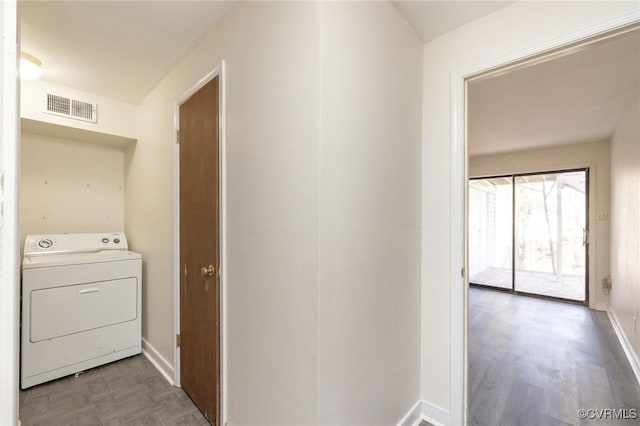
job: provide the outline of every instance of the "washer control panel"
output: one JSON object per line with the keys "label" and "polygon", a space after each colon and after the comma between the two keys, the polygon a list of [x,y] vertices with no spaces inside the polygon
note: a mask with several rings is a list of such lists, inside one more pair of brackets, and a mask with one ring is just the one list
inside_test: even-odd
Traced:
{"label": "washer control panel", "polygon": [[121,240],[118,235],[110,239],[109,237],[103,237],[101,241],[104,244],[110,244],[108,243],[118,244],[122,241]]}
{"label": "washer control panel", "polygon": [[53,254],[76,253],[88,253],[106,250],[128,250],[128,245],[124,233],[120,232],[113,233],[102,233],[68,234],[30,235],[26,237],[24,249],[24,256],[32,256]]}

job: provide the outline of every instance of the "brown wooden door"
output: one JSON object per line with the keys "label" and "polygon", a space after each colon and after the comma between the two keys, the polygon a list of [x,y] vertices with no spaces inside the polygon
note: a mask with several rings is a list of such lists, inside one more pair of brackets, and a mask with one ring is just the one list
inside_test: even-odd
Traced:
{"label": "brown wooden door", "polygon": [[[179,107],[180,174],[180,370],[181,386],[212,424],[219,425],[220,389],[220,287],[219,268],[220,264],[219,193],[219,120],[218,108],[219,78],[215,77]],[[213,267],[211,272],[202,269]]]}

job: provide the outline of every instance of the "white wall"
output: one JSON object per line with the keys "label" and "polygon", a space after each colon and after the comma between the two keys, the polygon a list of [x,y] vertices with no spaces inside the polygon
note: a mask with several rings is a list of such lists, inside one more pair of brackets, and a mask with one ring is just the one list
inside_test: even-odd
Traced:
{"label": "white wall", "polygon": [[420,337],[420,209],[421,41],[389,2],[328,3],[322,5],[321,36],[321,84],[322,112],[320,164],[320,303],[319,425],[396,424],[419,398]]}
{"label": "white wall", "polygon": [[629,107],[616,128],[611,143],[611,270],[612,284],[610,308],[636,353],[640,355],[640,333],[633,321],[634,317],[640,319],[640,169],[640,123],[639,95]]}
{"label": "white wall", "polygon": [[[21,117],[42,122],[85,130],[135,139],[137,137],[136,106],[102,96],[68,87],[48,82],[42,79],[28,81],[23,79],[21,86]],[[97,113],[98,121],[94,123],[43,113],[47,93],[78,99],[86,102],[97,103]]]}
{"label": "white wall", "polygon": [[18,396],[19,334],[19,294],[18,219],[18,178],[19,144],[18,109],[19,105],[17,72],[17,9],[15,0],[6,0],[0,3],[0,154],[2,179],[0,181],[0,250],[2,254],[0,262],[0,353],[0,417],[1,425],[15,425],[18,421]]}
{"label": "white wall", "polygon": [[587,26],[610,14],[628,10],[639,10],[636,2],[617,3],[609,2],[520,2],[466,25],[424,45],[423,80],[423,114],[422,243],[422,310],[423,314],[421,392],[424,400],[447,411],[450,409],[450,307],[449,288],[462,281],[450,277],[451,263],[450,228],[451,224],[450,193],[451,104],[450,81],[451,73],[477,66],[538,45]]}
{"label": "white wall", "polygon": [[172,109],[174,100],[224,59],[227,65],[228,275],[228,346],[227,421],[231,424],[365,424],[396,423],[418,399],[419,387],[420,316],[419,251],[420,194],[421,42],[388,3],[321,4],[317,3],[238,3],[219,27],[153,90],[139,107],[139,141],[125,153],[125,228],[133,248],[143,253],[145,261],[143,334],[148,343],[173,365],[173,281]]}
{"label": "white wall", "polygon": [[318,174],[319,131],[318,5],[313,3],[259,3],[239,2],[224,21],[146,97],[139,107],[139,142],[127,153],[125,229],[134,249],[142,252],[145,262],[143,335],[171,364],[173,360],[173,264],[172,125],[173,101],[223,60],[227,61],[228,212],[228,385],[228,422],[235,425],[252,424],[313,424],[317,422],[318,358]]}
{"label": "white wall", "polygon": [[71,140],[55,138],[22,132],[21,149],[20,240],[22,245],[27,234],[97,232],[120,231],[124,230],[124,150],[117,148]]}
{"label": "white wall", "polygon": [[[598,142],[500,154],[472,157],[469,161],[469,177],[494,176],[502,174],[548,171],[586,167],[590,168],[589,205],[589,225],[590,233],[589,258],[589,306],[594,309],[607,310],[609,296],[602,291],[602,279],[609,274],[610,225],[609,221],[610,201],[610,145],[608,141]],[[472,134],[468,138],[472,142]]]}

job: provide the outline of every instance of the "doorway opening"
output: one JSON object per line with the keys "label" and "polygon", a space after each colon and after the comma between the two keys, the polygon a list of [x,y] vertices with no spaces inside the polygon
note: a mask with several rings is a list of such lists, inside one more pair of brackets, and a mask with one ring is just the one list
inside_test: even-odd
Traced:
{"label": "doorway opening", "polygon": [[[561,406],[546,403],[539,390],[558,385],[552,378],[534,374],[547,369],[568,377],[585,370],[578,361],[606,352],[622,361],[614,367],[621,378],[630,375],[631,369],[618,345],[602,342],[592,345],[592,337],[601,332],[618,333],[618,326],[603,312],[608,306],[604,284],[610,253],[608,243],[611,139],[624,111],[628,110],[632,95],[637,103],[637,92],[623,86],[637,84],[637,17],[623,23],[611,20],[560,41],[556,40],[527,53],[498,62],[493,68],[479,67],[473,72],[453,75],[452,154],[452,180],[460,195],[452,201],[453,214],[452,239],[459,244],[452,252],[452,267],[458,259],[465,267],[462,274],[463,289],[451,289],[452,299],[460,303],[460,313],[456,303],[452,304],[452,358],[463,372],[451,374],[453,402],[452,418],[471,424],[521,423],[527,417],[540,419],[549,416],[575,425],[576,410],[583,405],[597,405],[608,398],[607,394],[589,394],[591,384],[580,381],[562,384],[563,395],[574,395]],[[471,127],[472,107],[480,82],[509,82],[510,91],[497,93],[487,84],[484,89],[503,105],[490,105],[485,109],[498,122],[512,127],[486,130],[488,152],[473,152],[472,140],[478,136]],[[576,293],[556,294],[543,275],[564,283],[576,277],[583,280],[584,300]],[[573,59],[587,59],[579,69],[567,72],[564,86],[547,97],[543,91],[551,89],[554,67],[570,68]],[[543,298],[564,299],[587,305],[591,308],[546,300],[510,296],[503,293],[484,290],[489,285],[511,293],[542,294]],[[600,105],[617,109],[616,118],[607,123],[588,118]],[[507,269],[501,281],[477,275],[490,267]],[[593,82],[562,94],[564,90],[597,69],[603,73],[592,73]],[[598,101],[583,99],[578,108],[560,106],[561,102],[591,95]],[[574,130],[605,128],[599,136],[571,135]],[[518,106],[537,107],[520,121],[511,114],[519,110]],[[569,198],[585,206],[584,217],[576,207],[567,208],[565,202]],[[490,202],[501,203],[501,215],[492,218]],[[537,274],[537,285],[525,285],[532,272]],[[583,126],[566,126],[571,119],[579,119]],[[638,383],[631,379],[626,385],[638,392]],[[487,115],[474,118],[485,126],[488,122]],[[530,97],[516,92],[520,87],[530,91]],[[560,126],[551,125],[546,119],[564,121]],[[521,406],[517,399],[524,394],[528,403]],[[493,198],[482,194],[488,187],[494,194]],[[490,245],[497,243],[502,247],[491,252]],[[622,388],[616,384],[609,393],[619,392]],[[496,229],[492,236],[489,225],[494,221]],[[574,255],[584,251],[584,261]],[[515,378],[513,388],[504,385]],[[596,331],[593,324],[607,327]],[[589,241],[589,229],[593,231],[593,241]],[[634,64],[621,65],[628,60],[635,60]],[[508,355],[501,360],[494,354]],[[522,133],[516,138],[511,130]],[[547,99],[554,99],[552,109]],[[558,138],[558,131],[568,132]],[[583,277],[579,272],[586,265]],[[603,287],[596,286],[602,279]],[[569,214],[574,218],[563,220]]]}
{"label": "doorway opening", "polygon": [[471,178],[469,184],[469,284],[507,291],[513,293],[540,296],[588,304],[588,179],[589,169],[579,169],[503,176]]}

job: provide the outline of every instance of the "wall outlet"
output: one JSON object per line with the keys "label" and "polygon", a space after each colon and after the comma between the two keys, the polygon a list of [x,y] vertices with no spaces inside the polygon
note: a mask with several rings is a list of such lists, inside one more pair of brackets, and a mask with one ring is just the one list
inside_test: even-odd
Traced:
{"label": "wall outlet", "polygon": [[604,221],[609,220],[609,213],[607,212],[598,212],[597,215],[597,220],[600,221]]}

